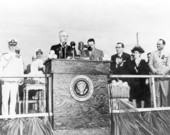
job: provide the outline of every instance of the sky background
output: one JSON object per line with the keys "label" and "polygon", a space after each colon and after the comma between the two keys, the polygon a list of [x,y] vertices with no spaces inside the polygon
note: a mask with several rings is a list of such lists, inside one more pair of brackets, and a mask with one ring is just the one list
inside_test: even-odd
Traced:
{"label": "sky background", "polygon": [[67,31],[69,35],[69,42],[74,40],[77,44],[80,40],[86,43],[89,38],[95,38],[96,42],[96,47],[104,51],[105,54],[110,58],[111,55],[115,54],[115,46],[117,42],[123,42],[125,45],[125,51],[129,53],[133,46],[137,44],[136,37],[136,33],[139,32],[139,43],[144,49],[146,53],[142,55],[144,59],[147,53],[156,49],[156,44],[159,38],[164,38],[167,44],[166,47],[169,52],[170,48],[170,1],[168,0],[0,0],[0,55],[4,52],[8,51],[8,40],[14,39],[18,42],[18,46],[21,50],[21,54],[26,64],[31,63],[31,57],[35,56],[35,52],[38,48],[42,48],[44,51],[44,58],[47,59],[51,45],[59,43],[58,33],[61,29]]}

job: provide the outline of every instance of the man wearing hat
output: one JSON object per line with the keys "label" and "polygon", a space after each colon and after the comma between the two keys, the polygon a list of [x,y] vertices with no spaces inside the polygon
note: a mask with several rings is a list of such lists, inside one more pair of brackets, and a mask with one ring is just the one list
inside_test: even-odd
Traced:
{"label": "man wearing hat", "polygon": [[[1,78],[2,86],[2,115],[14,115],[16,114],[15,110],[16,106],[16,100],[18,91],[18,87],[22,80],[21,78],[11,78],[10,76],[18,76],[23,75],[24,69],[23,61],[22,60],[20,56],[21,55],[16,54],[16,49],[17,43],[16,41],[12,39],[8,44],[9,51],[7,53],[3,53],[0,59],[0,75],[4,76],[8,76],[10,77],[8,78]],[[8,106],[9,98],[10,99],[9,108]]]}
{"label": "man wearing hat", "polygon": [[[166,43],[163,39],[159,39],[157,43],[157,50],[151,53],[150,59],[149,62],[149,66],[152,73],[153,74],[157,75],[161,75],[166,76],[164,75],[169,75],[170,69],[170,55],[167,51],[166,53],[164,48]],[[155,81],[155,85],[156,95],[157,105],[158,107],[163,106],[170,106],[170,100],[169,96],[170,82],[169,78],[157,78]]]}

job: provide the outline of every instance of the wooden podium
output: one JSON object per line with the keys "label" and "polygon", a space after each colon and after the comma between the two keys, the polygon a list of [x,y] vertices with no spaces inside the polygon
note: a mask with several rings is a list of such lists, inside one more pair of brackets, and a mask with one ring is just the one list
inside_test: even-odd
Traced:
{"label": "wooden podium", "polygon": [[[109,108],[108,87],[107,78],[109,74],[110,62],[108,61],[97,61],[75,60],[69,60],[58,59],[54,60],[50,60],[45,63],[46,67],[46,72],[52,74],[52,102],[53,122],[53,126],[54,130],[70,130],[72,131],[82,129],[80,130],[101,129],[109,128],[110,123],[109,116]],[[85,135],[92,135],[92,132],[90,132]],[[69,131],[69,135],[73,135],[70,133]]]}

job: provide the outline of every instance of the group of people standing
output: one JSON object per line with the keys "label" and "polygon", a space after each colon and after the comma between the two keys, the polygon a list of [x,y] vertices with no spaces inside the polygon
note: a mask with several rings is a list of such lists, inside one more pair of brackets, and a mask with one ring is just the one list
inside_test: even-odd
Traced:
{"label": "group of people standing", "polygon": [[[166,78],[165,77],[165,75],[168,75],[170,71],[170,56],[167,52],[166,54],[164,48],[166,43],[163,39],[159,39],[157,45],[157,50],[151,53],[148,53],[148,57],[149,55],[150,57],[148,62],[141,58],[142,53],[144,53],[144,49],[140,46],[136,46],[131,49],[132,55],[125,53],[124,50],[125,47],[123,43],[119,42],[116,45],[116,50],[117,54],[111,56],[111,65],[110,69],[112,74],[121,75],[147,75],[151,74],[156,75],[161,75],[165,78],[156,78],[155,81],[156,97],[157,107],[164,106],[169,106],[170,104],[170,100],[169,95],[170,97],[169,91],[170,83],[170,79]],[[151,93],[152,93],[150,85],[150,79],[148,78],[123,78],[122,81],[127,81],[130,87],[130,99],[135,107],[150,107],[151,105]],[[120,79],[122,78],[118,78],[116,79]]]}
{"label": "group of people standing", "polygon": [[[165,53],[165,49],[164,48],[166,43],[163,39],[159,39],[157,43],[157,50],[151,53],[148,53],[148,61],[146,62],[145,60],[141,58],[141,55],[145,52],[141,46],[134,46],[131,51],[132,53],[131,55],[124,52],[125,47],[123,43],[119,42],[116,44],[116,54],[111,56],[111,61],[110,72],[111,74],[122,75],[147,75],[151,74],[158,75],[162,75],[164,76],[170,73],[170,57],[168,53]],[[131,88],[130,89],[130,99],[136,107],[150,107],[152,102],[151,100],[152,98],[151,79],[147,78],[131,78],[133,79],[127,78],[121,78],[123,81],[127,81]],[[163,106],[168,106],[170,105],[169,90],[170,83],[170,79],[166,78],[156,78],[155,81],[156,97],[157,101],[157,105],[158,107]],[[73,54],[77,55],[77,53],[75,49],[68,49],[67,42],[68,36],[67,32],[63,31],[60,31],[59,34],[60,43],[51,47],[51,51],[54,51],[57,56],[57,58],[66,58],[66,59],[70,58],[74,55]],[[92,48],[91,49],[87,48],[86,49],[81,51],[79,54],[85,58],[83,59],[94,60],[103,60],[104,55],[103,51],[96,48],[95,45],[95,41],[92,37],[87,41],[87,45]],[[82,43],[81,41],[78,48],[81,48]]]}
{"label": "group of people standing", "polygon": [[[25,75],[24,73],[36,74],[41,75],[39,74],[44,74],[45,67],[43,66],[44,61],[42,57],[43,53],[42,49],[38,49],[36,52],[36,58],[32,58],[32,63],[25,68],[24,69],[24,64],[20,53],[17,49],[17,43],[15,40],[11,40],[8,44],[9,51],[7,53],[3,53],[0,59],[0,75],[6,78],[0,78],[1,93],[2,97],[2,115],[16,115],[16,104],[18,93],[18,89],[20,84],[22,84],[24,79],[17,76]],[[157,46],[157,50],[151,53],[150,58],[148,63],[143,59],[141,59],[141,56],[144,51],[142,47],[138,46],[133,47],[131,51],[133,55],[130,55],[124,52],[125,47],[123,43],[119,42],[117,43],[115,48],[117,53],[111,57],[110,72],[111,74],[122,75],[126,75],[130,74],[135,75],[147,75],[151,74],[160,75],[165,75],[169,74],[170,68],[170,55],[164,52],[165,42],[163,39],[159,39]],[[116,78],[118,79],[122,79],[123,81],[127,81],[130,87],[130,99],[136,107],[149,107],[151,102],[150,99],[151,95],[150,94],[149,78],[131,78],[133,79],[125,78]],[[50,51],[49,56],[50,60],[52,58],[68,59],[75,58],[78,54],[75,48],[75,43],[72,42],[71,45],[68,45],[68,35],[66,31],[60,31],[59,36],[60,44],[52,45]],[[88,39],[86,47],[81,41],[79,44],[79,57],[83,57],[86,60],[92,60],[99,61],[103,60],[104,55],[103,51],[96,48],[94,38]],[[170,80],[167,78],[156,78],[155,81],[157,104],[157,106],[170,106],[170,101],[169,94]],[[16,76],[15,78],[8,78],[8,76]]]}
{"label": "group of people standing", "polygon": [[[21,84],[22,85],[24,81],[25,83],[25,78],[21,77],[22,75],[27,74],[36,75],[40,75],[44,74],[45,70],[45,66],[43,65],[44,61],[43,57],[43,53],[42,49],[38,49],[36,52],[36,57],[32,57],[32,61],[30,65],[25,66],[21,55],[20,54],[20,49],[19,51],[17,47],[17,43],[13,38],[12,40],[8,42],[8,47],[9,51],[5,53],[2,54],[0,58],[0,93],[2,105],[0,102],[1,107],[1,111],[2,115],[15,115],[16,113],[16,103],[20,93],[18,92]],[[73,46],[68,45],[68,35],[66,31],[60,31],[59,33],[59,37],[60,43],[55,45],[52,45],[50,50],[49,57],[50,58],[70,59],[74,56],[78,56],[74,44],[72,44]],[[88,58],[90,60],[103,60],[103,51],[99,50],[100,49],[95,48],[95,40],[92,38],[87,42],[91,49],[90,53],[86,53],[85,49],[81,50]],[[45,83],[45,79],[39,78],[34,78],[34,82],[36,82]],[[16,76],[12,79],[11,76]],[[28,95],[35,95],[35,93],[31,94]]]}

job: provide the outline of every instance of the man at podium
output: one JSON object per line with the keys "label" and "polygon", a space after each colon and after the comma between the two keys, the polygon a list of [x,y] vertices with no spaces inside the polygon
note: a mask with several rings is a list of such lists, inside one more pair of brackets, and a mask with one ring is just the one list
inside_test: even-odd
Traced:
{"label": "man at podium", "polygon": [[[66,31],[60,31],[59,33],[59,37],[60,43],[55,45],[52,45],[50,50],[50,54],[56,54],[56,57],[60,59],[67,59],[72,57],[73,55],[73,51],[76,51],[74,50],[76,49],[72,49],[72,47],[67,44],[68,39],[68,35]],[[74,53],[75,54],[77,52],[74,52]]]}

